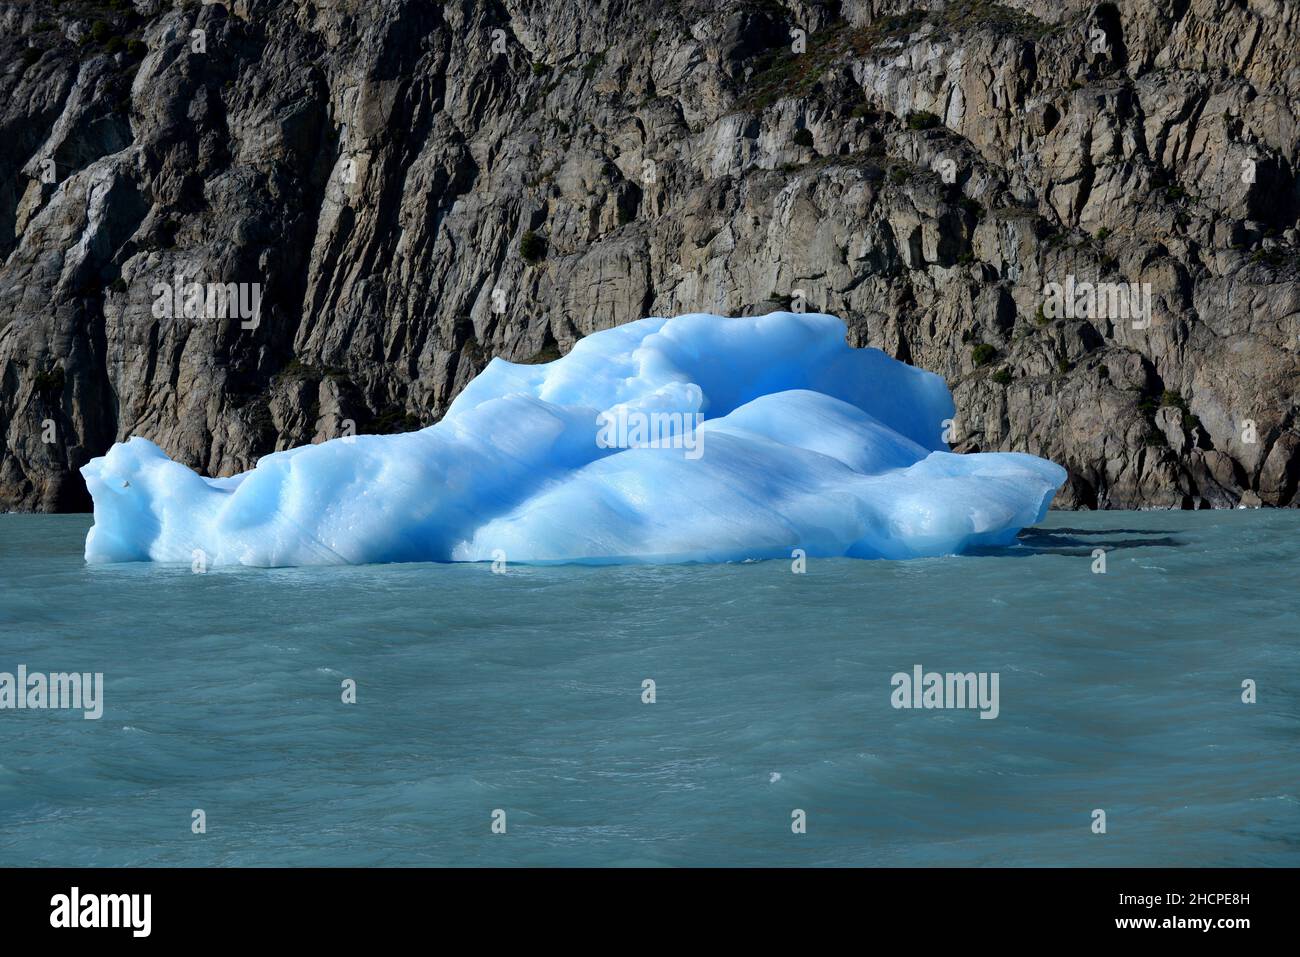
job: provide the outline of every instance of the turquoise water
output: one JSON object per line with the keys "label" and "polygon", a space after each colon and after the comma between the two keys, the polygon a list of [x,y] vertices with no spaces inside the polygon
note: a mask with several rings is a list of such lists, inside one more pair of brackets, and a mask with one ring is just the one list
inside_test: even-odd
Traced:
{"label": "turquoise water", "polygon": [[[1300,512],[1240,512],[1054,513],[1015,548],[984,555],[903,563],[815,560],[798,576],[787,562],[675,567],[512,567],[420,565],[192,572],[188,567],[84,566],[80,556],[88,517],[0,515],[0,670],[104,672],[104,717],[90,722],[74,711],[0,710],[0,865],[729,865],[1300,865],[1300,688],[1295,589],[1300,557]],[[969,710],[894,710],[890,677],[919,663],[927,670],[999,673],[1000,716],[990,721]],[[1258,704],[1241,703],[1242,679],[1258,682]],[[1108,548],[1106,575],[1091,573],[1096,547]],[[357,681],[357,703],[341,703],[343,679]],[[193,809],[206,812],[207,833],[190,833]],[[791,833],[792,810],[806,811],[807,833]],[[1106,810],[1107,833],[1090,831],[1094,808]],[[493,810],[506,811],[506,834],[491,833]],[[656,703],[641,702],[645,678],[656,681]]]}

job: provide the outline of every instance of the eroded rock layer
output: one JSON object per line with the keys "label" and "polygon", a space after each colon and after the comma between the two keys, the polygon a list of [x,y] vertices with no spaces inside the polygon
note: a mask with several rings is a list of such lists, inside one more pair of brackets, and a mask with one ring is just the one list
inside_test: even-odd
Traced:
{"label": "eroded rock layer", "polygon": [[[229,3],[0,2],[0,510],[78,510],[90,505],[78,467],[133,434],[209,476],[235,475],[269,452],[347,433],[404,431],[437,420],[490,357],[545,362],[592,332],[642,317],[703,311],[735,315],[804,308],[844,317],[853,346],[871,345],[945,377],[957,402],[951,438],[958,451],[1030,451],[1069,469],[1058,507],[1294,506],[1300,470],[1297,249],[1300,4],[1262,0],[1152,0],[918,4],[905,2],[538,0],[233,0]],[[1068,282],[1145,291],[1152,306],[1146,322],[1093,301],[1059,315],[1043,291]]]}

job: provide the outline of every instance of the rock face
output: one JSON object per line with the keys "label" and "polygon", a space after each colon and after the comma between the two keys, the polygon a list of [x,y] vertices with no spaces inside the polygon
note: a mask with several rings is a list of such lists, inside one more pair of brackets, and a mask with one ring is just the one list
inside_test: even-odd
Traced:
{"label": "rock face", "polygon": [[805,308],[843,316],[854,345],[871,345],[947,377],[960,410],[950,432],[958,450],[1026,450],[1065,465],[1071,478],[1057,505],[1100,508],[1295,505],[1300,474],[1300,287],[1297,283],[1300,5],[1282,0],[1164,0],[905,3],[888,0],[671,0],[653,5],[620,0],[232,0],[228,2],[0,2],[0,510],[79,510],[90,504],[77,468],[118,440],[141,434],[206,475],[232,475],[268,452],[346,433],[408,430],[433,421],[491,357],[545,362],[593,331],[644,316],[702,311],[736,315]]}

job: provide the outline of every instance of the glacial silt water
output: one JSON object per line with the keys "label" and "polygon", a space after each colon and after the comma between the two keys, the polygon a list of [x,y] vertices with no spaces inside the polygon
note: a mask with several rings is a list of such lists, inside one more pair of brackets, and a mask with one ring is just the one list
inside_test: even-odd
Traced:
{"label": "glacial silt water", "polygon": [[[724,865],[1300,865],[1300,663],[1295,588],[1300,559],[1300,512],[1240,511],[1207,513],[1052,513],[1013,547],[970,556],[907,561],[813,560],[797,575],[790,561],[680,566],[548,567],[420,564],[287,569],[213,568],[196,575],[188,565],[83,563],[88,516],[0,516],[0,672],[103,672],[103,717],[90,721],[74,710],[0,710],[0,865]],[[999,674],[999,711],[894,709],[890,676],[920,665],[926,670]],[[1094,810],[1106,811],[1106,834],[1093,833]],[[1245,680],[1256,682],[1257,703],[1242,702]],[[342,702],[346,680],[356,681],[356,704]],[[505,811],[506,833],[492,833],[495,810]],[[1096,548],[1106,549],[1106,573],[1094,573]],[[806,814],[806,834],[791,829],[797,810]],[[191,830],[201,808],[207,833]]]}

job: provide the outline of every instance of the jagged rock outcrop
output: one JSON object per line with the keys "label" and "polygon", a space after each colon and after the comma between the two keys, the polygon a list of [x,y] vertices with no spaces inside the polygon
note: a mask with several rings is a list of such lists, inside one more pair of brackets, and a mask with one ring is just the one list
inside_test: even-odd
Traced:
{"label": "jagged rock outcrop", "polygon": [[[0,2],[0,509],[73,510],[89,505],[77,468],[116,440],[142,434],[205,474],[234,474],[268,452],[345,433],[407,429],[433,421],[491,356],[544,362],[592,331],[647,315],[810,308],[844,316],[855,345],[873,345],[947,377],[960,410],[950,432],[957,449],[1030,450],[1067,466],[1071,481],[1057,504],[1084,507],[1294,506],[1300,472],[1300,301],[1297,282],[1300,4],[1275,0],[1125,0],[1119,3],[856,0],[730,2],[331,0]],[[1109,293],[1054,311],[1045,289],[1109,283]],[[1114,290],[1150,295],[1150,316],[1130,316]]]}

